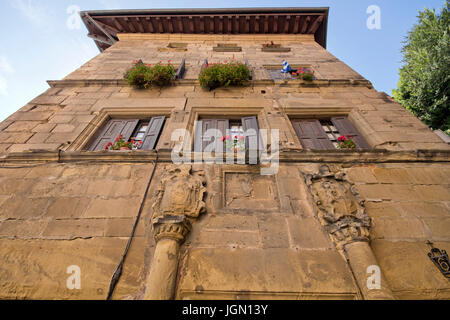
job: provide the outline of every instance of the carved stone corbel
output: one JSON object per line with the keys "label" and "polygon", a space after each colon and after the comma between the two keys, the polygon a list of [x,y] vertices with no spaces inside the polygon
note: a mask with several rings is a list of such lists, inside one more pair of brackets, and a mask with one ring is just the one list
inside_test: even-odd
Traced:
{"label": "carved stone corbel", "polygon": [[184,242],[192,227],[191,219],[193,221],[202,213],[206,212],[206,206],[203,198],[206,191],[205,186],[206,182],[203,171],[192,172],[192,168],[189,164],[188,165],[174,166],[168,170],[161,180],[155,200],[153,204],[152,228],[156,245],[146,291],[145,298],[152,300],[166,300],[173,299],[175,295],[175,283],[177,274],[180,245]]}
{"label": "carved stone corbel", "polygon": [[380,274],[381,287],[377,289],[369,288],[367,280],[370,275],[366,273],[370,266],[379,266],[369,244],[369,239],[371,223],[371,219],[365,212],[364,200],[360,196],[354,185],[347,180],[343,172],[336,170],[333,173],[328,165],[322,165],[317,173],[312,174],[308,173],[304,173],[305,181],[312,196],[320,222],[329,234],[336,247],[348,261],[352,270],[359,287],[365,299],[394,299],[393,295],[383,275]]}

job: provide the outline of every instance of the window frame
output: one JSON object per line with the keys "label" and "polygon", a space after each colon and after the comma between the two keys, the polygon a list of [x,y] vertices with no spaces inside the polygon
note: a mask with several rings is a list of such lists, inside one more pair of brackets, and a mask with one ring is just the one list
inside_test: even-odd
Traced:
{"label": "window frame", "polygon": [[[205,116],[200,116],[197,120],[196,124],[202,121],[202,127],[206,123],[204,121],[215,121],[226,120],[227,127],[226,132],[221,132],[223,137],[228,136],[226,135],[231,134],[230,130],[233,123],[238,123],[241,128],[242,132],[246,132],[246,126],[252,126],[246,122],[248,120],[257,122],[252,124],[257,126],[257,141],[258,145],[263,143],[261,138],[260,133],[261,128],[258,119],[258,115],[254,115],[238,116],[221,116],[215,117]],[[200,131],[200,128],[195,128],[194,132],[193,143],[194,152],[203,152],[204,148],[204,140],[201,138],[201,150],[195,150],[196,145],[195,141],[200,139],[197,135]],[[246,153],[249,149],[249,137],[245,137],[245,143],[244,150]],[[227,151],[224,143],[223,152]],[[201,129],[202,134],[205,131],[203,127]]]}
{"label": "window frame", "polygon": [[[85,146],[84,151],[88,151],[95,152],[104,150],[104,146],[111,142],[114,143],[114,141],[119,135],[123,135],[126,143],[136,139],[132,136],[147,122],[147,126],[142,139],[136,141],[142,141],[141,149],[149,151],[156,149],[157,144],[164,128],[166,117],[164,116],[156,116],[148,118],[138,118],[136,119],[132,118],[126,119],[112,118],[105,122],[102,127],[100,127]],[[115,123],[113,122],[119,123],[119,129],[121,124],[122,125],[121,129],[112,136],[109,137],[105,137],[106,131]],[[106,139],[110,140],[105,143],[100,142]],[[153,146],[150,149],[149,146]]]}
{"label": "window frame", "polygon": [[[257,118],[259,129],[270,129],[264,114],[265,107],[269,107],[269,101],[265,99],[254,101],[254,104],[237,109],[233,101],[224,102],[224,104],[220,108],[215,106],[193,106],[189,117],[186,121],[187,132],[189,135],[184,137],[185,141],[189,141],[191,151],[195,153],[194,145],[195,139],[195,133],[197,129],[198,120],[202,118],[224,118],[224,113],[230,118],[240,118],[252,116],[258,117]],[[271,147],[268,141],[262,141],[264,147],[268,144],[267,148]]]}
{"label": "window frame", "polygon": [[[348,136],[348,133],[343,133],[335,123],[340,118],[345,118],[357,134],[354,136],[357,146],[353,151],[363,151],[372,150],[373,148],[362,132],[355,126],[349,115],[312,116],[311,114],[308,116],[304,115],[301,117],[289,116],[289,121],[297,139],[304,150],[321,151],[335,151],[340,149],[337,146],[337,139],[338,137],[343,135]],[[321,130],[322,136],[318,135],[313,135],[312,140],[317,141],[315,144],[320,143],[319,141],[326,139],[327,142],[321,143],[324,148],[309,148],[305,145],[308,143],[304,140],[309,138],[301,138],[299,135],[299,131],[296,130],[296,127],[300,121],[311,122],[317,121],[318,125],[317,129]],[[325,121],[337,129],[331,134],[337,133],[337,137],[336,139],[330,139],[329,134],[323,127]]]}
{"label": "window frame", "polygon": [[[276,82],[279,81],[296,81],[291,78],[291,77],[283,79],[273,79],[269,70],[276,70],[280,71],[284,68],[282,64],[278,65],[263,65],[263,67],[268,77],[267,76],[268,79]],[[313,80],[321,80],[322,78],[317,69],[312,66],[313,65],[301,64],[294,64],[290,66],[292,69],[307,68],[311,69],[314,73],[315,79]]]}
{"label": "window frame", "polygon": [[73,151],[92,152],[86,150],[86,148],[92,140],[95,134],[111,119],[148,119],[159,116],[165,116],[165,124],[156,147],[157,148],[161,141],[161,139],[165,133],[164,127],[165,128],[170,120],[171,114],[175,107],[156,107],[149,107],[105,108],[100,110],[95,118],[90,122],[79,136],[71,143],[68,146],[65,150],[68,151]]}

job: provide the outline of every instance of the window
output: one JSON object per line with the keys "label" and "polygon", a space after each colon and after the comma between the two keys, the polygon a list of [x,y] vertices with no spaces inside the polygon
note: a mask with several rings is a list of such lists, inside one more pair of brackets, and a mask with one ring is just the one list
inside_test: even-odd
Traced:
{"label": "window", "polygon": [[338,148],[338,138],[343,135],[354,141],[357,149],[370,149],[370,147],[364,139],[357,131],[351,123],[346,117],[334,117],[330,119],[293,119],[292,122],[294,129],[302,145],[305,149],[328,150],[332,150]]}
{"label": "window", "polygon": [[94,136],[86,149],[90,151],[95,151],[104,150],[105,147],[109,142],[114,143],[115,139],[121,134],[126,142],[132,140],[142,141],[142,145],[141,149],[147,150],[151,150],[155,148],[162,130],[165,120],[164,115],[159,117],[154,117],[150,119],[110,119]]}
{"label": "window", "polygon": [[187,47],[187,43],[169,43],[167,47],[162,47],[158,48],[158,51],[161,52],[183,52],[188,50]]}
{"label": "window", "polygon": [[219,43],[216,48],[215,46],[213,49],[213,51],[218,52],[241,52],[242,50],[243,49],[236,44],[229,43],[231,44],[223,43]]}
{"label": "window", "polygon": [[[281,65],[277,66],[265,66],[266,71],[270,78],[271,79],[275,81],[282,80],[291,80],[294,78],[298,79],[298,77],[297,76],[293,76],[292,73],[282,73],[281,71],[283,67],[284,66]],[[305,72],[314,72],[314,74],[316,74],[315,70],[308,66],[304,66],[294,65],[292,67],[291,65],[292,71],[293,72],[297,72],[302,70]],[[313,75],[313,80],[317,79],[316,75]]]}
{"label": "window", "polygon": [[[259,136],[259,128],[256,116],[251,116],[249,117],[228,119],[224,118],[206,119],[200,119],[197,123],[195,134],[194,147],[194,151],[199,152],[204,151],[207,146],[214,142],[217,143],[215,151],[223,144],[224,151],[231,150],[235,150],[239,151],[244,150],[258,150],[258,145],[261,144]],[[213,135],[210,129],[217,129],[216,136]]]}

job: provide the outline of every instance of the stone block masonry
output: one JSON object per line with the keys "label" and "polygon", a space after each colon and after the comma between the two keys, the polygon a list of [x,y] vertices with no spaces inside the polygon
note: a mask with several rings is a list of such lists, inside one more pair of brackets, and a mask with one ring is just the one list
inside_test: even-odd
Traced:
{"label": "stone block masonry", "polygon": [[[366,261],[376,261],[382,270],[384,283],[396,299],[450,299],[450,284],[429,259],[427,241],[432,241],[436,247],[450,252],[450,187],[449,146],[418,120],[383,93],[377,92],[370,83],[314,41],[312,35],[229,35],[218,38],[214,35],[122,34],[114,45],[60,81],[49,81],[52,87],[0,123],[0,257],[0,299],[105,299],[111,277],[122,255],[142,201],[145,205],[113,299],[143,299],[149,294],[167,294],[169,288],[148,288],[149,275],[161,280],[167,265],[176,273],[173,299],[359,299],[375,297],[362,286]],[[168,230],[155,230],[154,209],[162,178],[171,170],[170,151],[175,143],[170,136],[174,129],[187,129],[192,135],[196,118],[230,117],[238,119],[244,116],[257,116],[260,129],[278,129],[280,137],[280,168],[274,176],[260,176],[258,165],[195,165],[195,171],[203,171],[205,181],[204,212],[191,221],[192,227],[181,244],[163,240],[156,253],[155,231],[173,236]],[[366,240],[337,245],[335,233],[324,222],[306,180],[308,174],[316,174],[324,164],[345,175],[345,179],[359,195],[371,223]],[[119,152],[87,152],[84,147],[108,118],[148,118],[163,115],[167,118],[157,146],[159,160],[147,198],[142,199],[156,159],[155,151]],[[291,119],[327,118],[345,115],[370,146],[370,150],[352,152],[335,150],[315,151],[305,149],[292,125]],[[171,60],[175,64],[186,58],[187,75],[170,87],[139,90],[128,87],[122,80],[124,71],[139,57],[148,63]],[[223,88],[212,91],[203,90],[196,80],[205,59],[211,62],[248,60],[254,79],[243,87]],[[267,68],[280,66],[284,57],[293,65],[308,65],[316,71],[319,80],[310,83],[271,80]],[[68,290],[66,268],[75,264],[81,268],[81,290]],[[285,53],[261,52],[262,43],[272,40],[291,50]],[[212,50],[218,43],[236,43],[243,52],[218,53]],[[171,42],[186,43],[187,52],[161,52]],[[178,256],[165,265],[157,262],[168,258],[167,252]]]}

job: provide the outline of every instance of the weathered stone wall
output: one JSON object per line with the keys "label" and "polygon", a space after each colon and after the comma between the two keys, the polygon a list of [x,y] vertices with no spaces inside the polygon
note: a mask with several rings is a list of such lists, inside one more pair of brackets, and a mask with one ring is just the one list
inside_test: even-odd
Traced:
{"label": "weathered stone wall", "polygon": [[[166,63],[170,60],[172,64],[179,64],[184,57],[186,59],[187,69],[186,79],[197,79],[202,65],[205,59],[212,63],[234,60],[242,62],[248,60],[249,64],[254,70],[254,80],[270,79],[264,69],[264,65],[282,65],[282,60],[287,59],[291,65],[309,65],[315,69],[320,79],[363,79],[362,77],[315,42],[313,36],[303,35],[252,35],[230,36],[208,35],[172,35],[168,34],[154,35],[122,34],[118,42],[101,54],[69,75],[65,79],[75,80],[98,79],[122,79],[124,71],[137,59],[142,59],[145,63],[154,64],[159,62]],[[291,52],[261,52],[262,45],[271,41],[291,49]],[[236,44],[242,48],[242,52],[216,52],[212,49],[219,43]],[[167,49],[168,43],[187,43],[187,52],[176,49],[171,50]]]}
{"label": "weathered stone wall", "polygon": [[[219,166],[202,165],[195,168],[205,170],[208,194],[206,198],[207,212],[195,224],[182,249],[177,298],[277,298],[286,299],[309,298],[357,298],[359,293],[350,269],[320,224],[306,189],[301,172],[313,171],[319,164],[283,164],[276,176],[262,177],[254,167],[237,165]],[[152,165],[136,164],[51,164],[22,169],[1,169],[0,212],[1,298],[63,299],[105,299],[110,279],[123,252],[152,170]],[[397,298],[450,298],[450,288],[448,282],[427,257],[429,249],[425,242],[430,239],[438,247],[447,249],[450,243],[448,208],[450,169],[445,165],[408,164],[376,164],[343,168],[365,200],[367,212],[372,219],[371,245],[393,291]],[[150,224],[151,206],[161,176],[168,164],[159,164],[125,266],[123,276],[116,290],[115,298],[142,298],[154,248]],[[71,265],[79,265],[82,272],[82,289],[73,291],[66,288],[66,268]]]}
{"label": "weathered stone wall", "polygon": [[192,128],[192,120],[189,115],[196,108],[209,108],[209,112],[215,110],[234,111],[252,107],[260,120],[260,127],[268,129],[279,129],[281,148],[288,149],[302,149],[289,121],[290,116],[348,114],[355,126],[373,148],[397,151],[422,149],[449,150],[449,146],[445,143],[427,127],[398,104],[387,99],[385,95],[369,88],[358,86],[328,86],[306,87],[274,85],[254,85],[249,87],[217,89],[210,92],[204,90],[197,85],[175,86],[170,88],[156,89],[142,91],[123,86],[99,85],[83,87],[55,87],[33,100],[0,124],[0,152],[11,153],[35,150],[55,151],[59,149],[66,150],[93,121],[100,111],[105,108],[136,108],[138,113],[139,108],[163,107],[171,110],[164,135],[157,148],[167,148],[170,138],[171,128]]}
{"label": "weathered stone wall", "polygon": [[[196,165],[196,169],[204,170],[207,182],[206,211],[196,222],[182,247],[177,282],[176,298],[273,298],[288,299],[331,298],[348,299],[361,298],[360,289],[350,267],[321,224],[302,173],[315,171],[322,162],[331,163],[347,175],[364,200],[367,213],[373,220],[370,236],[372,250],[396,298],[450,298],[450,284],[427,257],[429,239],[440,249],[450,250],[449,183],[448,146],[417,119],[384,94],[376,91],[356,73],[309,38],[302,36],[236,37],[145,35],[123,35],[119,42],[61,81],[53,82],[51,88],[12,115],[0,124],[0,299],[105,299],[109,286],[109,282],[124,250],[153,168],[154,154],[137,153],[109,158],[106,152],[92,153],[80,152],[80,139],[96,128],[98,118],[106,110],[130,110],[138,114],[154,109],[166,111],[168,118],[157,148],[162,153],[173,146],[170,135],[177,128],[191,129],[197,115],[256,115],[262,129],[280,129],[280,151],[297,158],[283,159],[278,175],[261,177],[258,166],[238,165]],[[346,114],[374,150],[362,154],[348,153],[334,159],[336,152],[303,152],[288,117]],[[136,233],[114,296],[118,299],[143,299],[155,245],[151,230],[152,205],[161,177],[170,163],[164,158],[157,167]],[[177,63],[186,56],[188,78],[169,88],[136,91],[118,80],[133,60],[140,58],[149,63],[171,60]],[[205,57],[213,62],[234,58],[241,61],[248,59],[256,80],[245,87],[204,91],[195,80]],[[262,66],[278,64],[286,57],[290,63],[311,65],[318,71],[320,80],[312,84],[294,82],[272,83]],[[66,289],[67,266],[80,265],[82,273],[82,290]],[[261,44],[271,40],[291,48],[289,53],[264,53],[260,51]],[[222,41],[242,45],[243,53],[216,53],[212,48]],[[159,51],[170,42],[186,42],[188,50],[184,52]]]}

